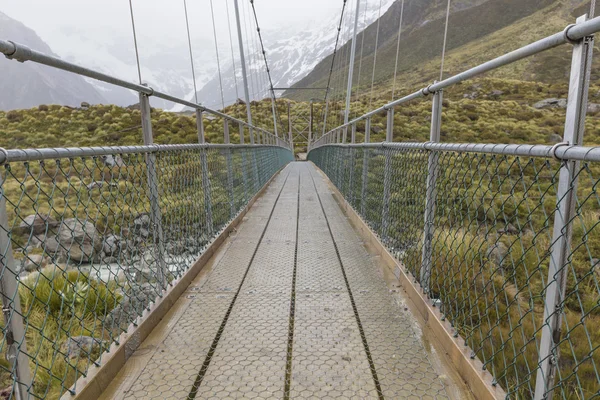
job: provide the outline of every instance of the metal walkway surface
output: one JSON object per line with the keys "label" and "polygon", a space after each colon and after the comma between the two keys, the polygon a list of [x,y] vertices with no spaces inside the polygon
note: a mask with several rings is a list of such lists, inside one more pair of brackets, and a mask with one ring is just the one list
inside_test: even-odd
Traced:
{"label": "metal walkway surface", "polygon": [[223,247],[213,264],[195,280],[166,317],[127,362],[118,377],[104,394],[105,398],[143,399],[274,398],[363,398],[382,399],[463,397],[452,395],[456,388],[440,363],[431,360],[431,350],[427,351],[414,319],[389,288],[379,266],[369,254],[333,197],[324,179],[311,163],[296,162],[283,170],[249,212],[238,230]]}

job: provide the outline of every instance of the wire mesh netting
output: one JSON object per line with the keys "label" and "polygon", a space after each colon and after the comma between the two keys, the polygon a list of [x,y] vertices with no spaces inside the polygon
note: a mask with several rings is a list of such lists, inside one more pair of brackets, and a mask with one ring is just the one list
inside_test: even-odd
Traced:
{"label": "wire mesh netting", "polygon": [[[331,180],[345,198],[428,295],[430,300],[452,325],[455,337],[460,337],[504,390],[509,398],[533,398],[540,361],[539,351],[543,325],[550,320],[544,318],[545,297],[549,284],[565,274],[565,291],[552,315],[560,315],[561,327],[552,352],[553,362],[559,362],[554,385],[545,390],[562,399],[588,399],[597,397],[600,389],[600,303],[600,198],[596,190],[600,180],[600,164],[593,162],[576,163],[575,179],[568,187],[577,188],[575,217],[560,230],[561,235],[572,235],[572,243],[567,260],[557,274],[549,274],[555,213],[563,197],[557,198],[559,171],[564,163],[553,158],[437,150],[427,150],[424,144],[362,145],[359,146],[328,145],[312,149],[308,156]],[[427,193],[432,193],[431,200],[428,205]],[[431,216],[425,223],[428,210]]]}
{"label": "wire mesh netting", "polygon": [[8,358],[0,362],[0,382],[4,398],[14,398],[19,390],[22,398],[57,398],[66,391],[75,392],[74,382],[86,373],[91,365],[100,365],[104,353],[160,298],[168,287],[191,267],[211,242],[259,191],[279,169],[293,159],[289,149],[273,146],[172,145],[128,148],[72,149],[79,155],[71,155],[69,149],[52,149],[20,157],[29,161],[12,161],[2,166],[0,181],[0,206],[6,205],[6,213],[1,213],[0,244],[3,313],[1,350]]}

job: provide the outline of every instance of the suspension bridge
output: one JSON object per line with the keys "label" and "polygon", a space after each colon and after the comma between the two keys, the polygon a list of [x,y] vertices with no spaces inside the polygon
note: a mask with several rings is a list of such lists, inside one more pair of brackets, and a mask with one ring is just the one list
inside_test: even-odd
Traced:
{"label": "suspension bridge", "polygon": [[[343,1],[328,81],[318,108],[313,101],[292,119],[288,106],[288,127],[283,124],[257,12],[251,0],[245,18],[233,0],[246,114],[245,120],[201,105],[197,92],[193,100],[178,98],[144,84],[138,57],[137,84],[42,53],[9,39],[0,39],[0,51],[9,59],[60,69],[138,92],[143,145],[127,146],[18,149],[0,149],[0,292],[3,306],[1,382],[3,398],[160,399],[228,398],[519,399],[600,399],[600,269],[593,237],[598,235],[600,148],[583,146],[595,34],[600,28],[592,1],[590,12],[556,33],[444,79],[444,65],[450,8],[448,0],[439,81],[398,98],[395,72],[391,102],[377,108],[372,104],[377,57],[375,52],[368,113],[350,119],[361,0]],[[445,88],[560,46],[571,47],[571,67],[562,141],[554,145],[441,143]],[[152,96],[195,109],[198,143],[154,144]],[[251,17],[257,34],[254,40],[264,62],[264,80],[269,88],[273,126],[254,124],[246,56],[249,38],[241,23]],[[395,111],[420,98],[430,98],[429,142],[394,142]],[[347,85],[331,82],[345,33],[350,42]],[[206,143],[206,117],[222,122],[222,143]],[[386,141],[371,143],[372,120],[385,120]],[[307,145],[308,162],[295,160],[294,143]],[[186,6],[185,17],[192,75],[195,68]],[[342,30],[344,19],[354,19],[354,30]],[[134,9],[130,1],[131,22],[137,51]],[[240,141],[232,144],[233,129]]]}

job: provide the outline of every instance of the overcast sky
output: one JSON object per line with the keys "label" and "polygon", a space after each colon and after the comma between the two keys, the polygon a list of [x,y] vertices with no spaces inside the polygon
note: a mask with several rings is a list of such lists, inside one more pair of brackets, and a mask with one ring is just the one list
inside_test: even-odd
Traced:
{"label": "overcast sky", "polygon": [[[125,35],[131,32],[128,0],[0,0],[0,10],[12,17],[24,23],[44,37],[51,39],[54,32],[61,30],[84,31],[91,35],[98,35],[107,30]],[[302,29],[310,26],[311,21],[323,16],[329,16],[341,9],[342,0],[256,0],[255,3],[261,27],[267,31],[277,29]],[[185,33],[183,0],[133,0],[134,13],[140,36],[161,40],[178,38]],[[210,0],[187,0],[192,37],[212,38],[212,26],[210,8]],[[226,1],[229,6],[231,17],[233,22],[233,0],[213,0],[214,11],[220,36],[227,36]],[[240,5],[246,13],[250,11],[250,0],[240,0]]]}

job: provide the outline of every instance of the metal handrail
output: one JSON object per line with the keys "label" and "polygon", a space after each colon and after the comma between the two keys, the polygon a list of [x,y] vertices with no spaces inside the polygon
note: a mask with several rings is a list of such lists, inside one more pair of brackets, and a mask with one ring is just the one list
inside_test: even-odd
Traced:
{"label": "metal handrail", "polygon": [[399,99],[395,100],[335,128],[327,132],[324,136],[332,133],[338,130],[345,128],[402,104],[428,95],[485,73],[564,44],[569,43],[577,42],[588,36],[600,31],[600,16],[586,21],[575,24],[568,25],[564,30],[544,38],[486,62],[439,82],[435,82],[421,89]]}

